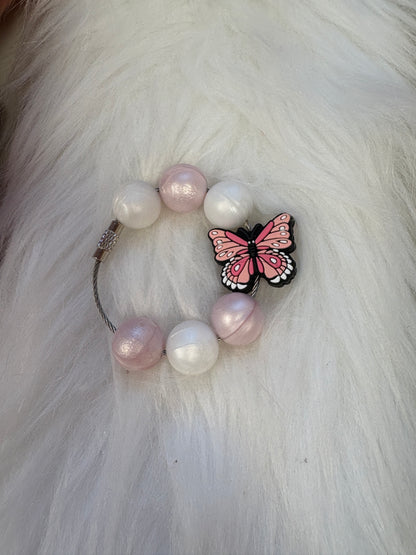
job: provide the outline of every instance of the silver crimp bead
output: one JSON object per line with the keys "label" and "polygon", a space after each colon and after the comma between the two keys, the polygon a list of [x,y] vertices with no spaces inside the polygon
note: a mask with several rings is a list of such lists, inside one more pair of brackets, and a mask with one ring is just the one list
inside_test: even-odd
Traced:
{"label": "silver crimp bead", "polygon": [[97,248],[92,257],[101,262],[105,260],[110,252],[116,244],[119,238],[121,232],[124,226],[117,220],[113,220],[109,226],[104,232],[101,237],[97,245]]}

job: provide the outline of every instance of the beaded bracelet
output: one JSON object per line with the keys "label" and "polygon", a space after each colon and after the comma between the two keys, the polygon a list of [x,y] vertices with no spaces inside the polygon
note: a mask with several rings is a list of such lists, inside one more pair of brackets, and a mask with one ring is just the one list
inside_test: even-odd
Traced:
{"label": "beaded bracelet", "polygon": [[[260,334],[263,326],[264,316],[254,297],[258,289],[260,277],[266,279],[271,286],[280,287],[289,283],[296,274],[296,264],[289,254],[296,249],[293,233],[294,220],[288,213],[281,213],[264,225],[256,224],[252,229],[247,222],[253,203],[249,190],[239,182],[225,181],[217,183],[208,189],[206,178],[198,168],[187,164],[178,164],[165,171],[160,179],[158,188],[141,181],[129,184],[116,194],[113,204],[114,219],[102,235],[94,254],[95,262],[93,276],[94,299],[100,314],[109,329],[113,332],[112,353],[121,366],[130,371],[144,370],[157,364],[165,354],[173,368],[186,375],[201,374],[213,366],[218,357],[220,340],[232,345],[246,345],[256,340]],[[109,319],[101,305],[97,285],[99,268],[117,242],[123,228],[141,229],[153,224],[159,216],[161,209],[161,199],[169,209],[184,213],[195,209],[203,204],[206,217],[215,227],[208,234],[213,246],[216,262],[222,266],[221,278],[223,285],[231,291],[217,300],[213,307],[210,320],[212,327],[202,321],[188,320],[177,325],[169,334],[165,344],[162,331],[152,320],[144,316],[127,320],[117,328]],[[228,229],[239,228],[234,232]]]}

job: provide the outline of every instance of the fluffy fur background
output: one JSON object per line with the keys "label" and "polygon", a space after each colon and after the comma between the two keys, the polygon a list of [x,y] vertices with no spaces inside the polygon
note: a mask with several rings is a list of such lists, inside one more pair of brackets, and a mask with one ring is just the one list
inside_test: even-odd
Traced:
{"label": "fluffy fur background", "polygon": [[[416,551],[415,376],[415,172],[416,168],[415,15],[413,0],[253,1],[39,0],[30,7],[23,51],[9,95],[20,95],[21,108],[5,172],[7,188],[0,215],[4,254],[1,271],[1,454],[0,553],[5,555],[138,554],[410,554]],[[232,177],[248,184],[257,202],[253,220],[265,222],[283,209],[295,216],[299,274],[291,286],[278,291],[263,283],[258,298],[266,313],[266,330],[259,341],[246,349],[222,346],[219,361],[210,373],[190,379],[174,373],[167,363],[136,376],[111,366],[110,335],[96,313],[90,285],[94,245],[111,218],[112,195],[121,183],[139,178],[155,184],[162,170],[178,161],[200,166],[211,182]],[[206,319],[222,287],[206,234],[209,226],[201,211],[179,216],[165,209],[156,225],[141,232],[126,232],[101,274],[102,299],[115,322],[137,313],[156,319],[166,332],[184,318]]]}

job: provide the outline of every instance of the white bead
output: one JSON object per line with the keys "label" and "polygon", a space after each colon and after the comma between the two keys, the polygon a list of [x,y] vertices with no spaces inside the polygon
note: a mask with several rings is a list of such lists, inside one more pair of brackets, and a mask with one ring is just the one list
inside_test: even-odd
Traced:
{"label": "white bead", "polygon": [[215,226],[230,229],[243,225],[247,219],[253,207],[253,201],[249,190],[241,183],[230,181],[222,181],[210,188],[205,198],[204,205],[205,214],[208,220]]}
{"label": "white bead", "polygon": [[130,228],[139,229],[147,227],[153,224],[159,216],[161,208],[161,201],[158,192],[149,184],[145,182],[139,181],[124,186],[116,195],[113,202],[113,211],[116,218],[124,225]]}
{"label": "white bead", "polygon": [[195,375],[203,373],[213,366],[217,359],[219,350],[218,340],[212,329],[206,324],[200,321],[194,320],[189,320],[181,323],[174,327],[167,339],[166,346],[166,351],[167,357],[171,365],[178,371],[183,374],[190,375]]}

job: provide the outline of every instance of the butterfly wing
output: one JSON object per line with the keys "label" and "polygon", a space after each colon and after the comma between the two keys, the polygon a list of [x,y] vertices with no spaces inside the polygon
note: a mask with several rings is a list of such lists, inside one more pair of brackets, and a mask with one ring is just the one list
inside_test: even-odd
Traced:
{"label": "butterfly wing", "polygon": [[221,275],[222,282],[230,291],[248,292],[252,289],[256,275],[256,269],[252,258],[248,252],[248,242],[242,237],[230,231],[219,229],[212,229],[208,235],[212,242],[215,253],[215,259],[219,264],[224,265]]}
{"label": "butterfly wing", "polygon": [[248,254],[248,242],[231,231],[220,229],[213,229],[209,231],[208,235],[212,242],[215,253],[215,260],[220,264],[226,264],[231,259],[238,255],[243,256]]}
{"label": "butterfly wing", "polygon": [[281,287],[291,282],[291,280],[296,276],[296,262],[286,253],[277,251],[274,249],[263,252],[259,252],[257,256],[257,264],[260,274],[267,280],[269,284],[275,287]]}
{"label": "butterfly wing", "polygon": [[257,273],[254,264],[253,259],[248,254],[244,256],[238,256],[227,262],[224,267],[221,274],[222,282],[225,286],[232,291],[237,291],[245,293],[250,292],[253,287]]}
{"label": "butterfly wing", "polygon": [[265,251],[270,249],[276,251],[293,252],[296,247],[293,235],[294,219],[287,213],[282,213],[275,217],[273,220],[269,221],[256,238],[255,242],[259,251]]}
{"label": "butterfly wing", "polygon": [[255,240],[257,248],[257,256],[256,263],[260,274],[274,287],[281,287],[291,281],[296,274],[296,263],[289,255],[296,247],[293,234],[294,220],[288,213],[281,213],[272,220],[260,231]]}

